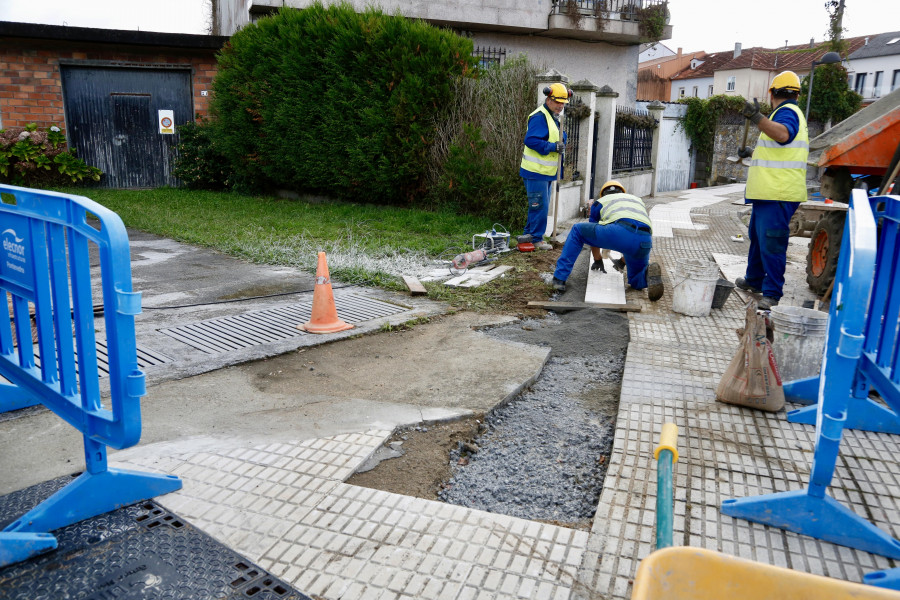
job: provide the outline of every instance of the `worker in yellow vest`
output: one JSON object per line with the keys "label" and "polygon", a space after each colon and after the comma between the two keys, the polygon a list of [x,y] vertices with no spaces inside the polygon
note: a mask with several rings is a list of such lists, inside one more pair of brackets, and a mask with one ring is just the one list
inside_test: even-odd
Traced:
{"label": "worker in yellow vest", "polygon": [[[655,302],[664,295],[661,266],[656,262],[649,262],[652,245],[652,224],[642,199],[627,193],[624,185],[617,181],[609,180],[600,188],[600,198],[592,203],[588,221],[575,224],[567,236],[561,255],[557,262],[551,285],[558,292],[566,292],[566,282],[578,257],[586,244],[590,246],[595,259],[602,260],[599,249],[609,249],[622,253],[622,260],[617,269],[625,269],[627,280],[632,288],[638,290],[648,289],[649,300]],[[599,266],[595,260],[592,269]]]}
{"label": "worker in yellow vest", "polygon": [[528,208],[527,220],[524,230],[523,236],[531,236],[535,248],[548,251],[553,246],[543,241],[547,226],[548,214],[552,187],[557,178],[559,155],[566,143],[566,136],[560,127],[560,114],[572,95],[571,90],[561,83],[554,83],[542,90],[547,98],[545,102],[529,115],[520,170],[526,189]]}
{"label": "worker in yellow vest", "polygon": [[736,279],[735,284],[742,289],[764,295],[758,304],[760,309],[767,310],[778,304],[783,294],[786,255],[789,239],[789,223],[798,206],[807,199],[806,172],[809,143],[807,124],[803,112],[797,104],[800,90],[800,79],[793,71],[784,71],[775,77],[770,88],[770,96],[774,109],[767,119],[760,113],[758,101],[745,103],[743,115],[758,127],[761,133],[752,155],[745,192],[745,202],[752,205],[749,233],[750,244],[745,276]]}

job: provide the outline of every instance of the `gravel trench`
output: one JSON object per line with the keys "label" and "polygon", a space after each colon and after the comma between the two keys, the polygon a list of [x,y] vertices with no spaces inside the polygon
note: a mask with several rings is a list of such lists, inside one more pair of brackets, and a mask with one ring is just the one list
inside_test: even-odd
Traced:
{"label": "gravel trench", "polygon": [[471,442],[460,442],[451,452],[451,476],[441,487],[437,496],[445,502],[528,519],[580,525],[593,517],[602,487],[613,442],[620,387],[628,338],[628,321],[624,315],[603,310],[587,309],[524,321],[487,330],[488,335],[531,344],[543,344],[551,346],[551,355],[538,381],[504,406],[495,409],[486,415],[482,432]]}

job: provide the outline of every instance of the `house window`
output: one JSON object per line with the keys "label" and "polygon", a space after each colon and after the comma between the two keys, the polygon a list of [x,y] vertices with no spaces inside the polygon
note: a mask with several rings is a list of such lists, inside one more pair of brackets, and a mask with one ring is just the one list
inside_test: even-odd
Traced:
{"label": "house window", "polygon": [[728,77],[727,82],[726,91],[734,91],[736,86],[736,76],[732,76]]}
{"label": "house window", "polygon": [[900,87],[900,70],[894,70],[892,78],[891,91],[893,91],[899,87]]}
{"label": "house window", "polygon": [[693,86],[692,95],[694,97],[698,97],[698,86]]}
{"label": "house window", "polygon": [[685,96],[685,89],[686,88],[682,87],[680,88],[679,89],[679,98],[684,98]]}
{"label": "house window", "polygon": [[709,85],[708,88],[708,97],[712,97],[714,94],[714,87],[713,85]]}
{"label": "house window", "polygon": [[880,97],[880,90],[882,83],[883,71],[876,71],[875,73],[873,85],[872,96],[875,97]]}
{"label": "house window", "polygon": [[865,88],[866,78],[867,73],[860,73],[856,75],[856,82],[853,90],[862,95]]}
{"label": "house window", "polygon": [[503,64],[506,54],[506,50],[502,48],[486,47],[477,47],[473,50],[472,55],[478,58],[480,67],[485,68],[496,65],[497,66]]}

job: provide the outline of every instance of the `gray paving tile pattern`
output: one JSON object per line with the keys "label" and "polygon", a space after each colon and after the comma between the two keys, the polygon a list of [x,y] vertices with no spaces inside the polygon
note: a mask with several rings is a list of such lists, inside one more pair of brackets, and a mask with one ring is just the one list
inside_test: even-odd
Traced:
{"label": "gray paving tile pattern", "polygon": [[[638,563],[655,548],[656,470],[652,454],[664,422],[673,422],[679,427],[679,460],[674,469],[675,501],[674,544],[707,548],[759,562],[859,582],[866,572],[893,567],[896,561],[722,515],[718,508],[725,499],[805,488],[815,442],[815,427],[788,423],[784,413],[766,413],[716,402],[714,390],[738,346],[735,330],[743,325],[743,308],[737,294],[732,294],[724,307],[703,318],[687,317],[671,312],[671,286],[657,305],[644,301],[642,313],[629,313],[631,337],[626,363],[613,454],[579,578],[579,598],[629,598]],[[900,466],[895,451],[895,436],[847,430],[830,495],[896,537],[900,534],[897,476]],[[654,238],[654,253],[671,280],[677,261],[689,258],[712,259],[712,252],[745,255],[748,245],[731,242],[731,236],[743,231],[739,218],[743,207],[724,202],[692,209],[692,222],[708,224],[709,230],[675,231],[675,238]],[[791,281],[793,285],[805,287],[805,281]],[[805,296],[797,291],[790,300]]]}
{"label": "gray paving tile pattern", "polygon": [[[865,572],[894,566],[894,561],[724,516],[718,510],[723,499],[801,488],[807,479],[814,441],[813,427],[786,423],[784,413],[768,414],[715,402],[714,389],[738,345],[735,330],[743,325],[743,308],[736,294],[708,317],[688,317],[672,313],[671,276],[678,261],[690,258],[712,259],[712,252],[745,254],[747,246],[730,241],[732,235],[745,231],[740,222],[741,207],[730,203],[742,190],[729,188],[725,197],[700,194],[696,205],[684,191],[660,200],[679,204],[692,218],[670,207],[665,214],[674,237],[654,238],[654,255],[663,265],[668,291],[657,304],[648,303],[642,293],[629,291],[629,301],[643,301],[643,312],[629,313],[631,337],[624,375],[613,455],[592,530],[587,532],[348,485],[343,482],[392,432],[375,430],[291,443],[227,447],[138,458],[118,464],[176,474],[184,480],[184,489],[159,499],[163,505],[309,595],[329,599],[629,598],[635,570],[655,545],[656,468],[651,454],[664,422],[678,424],[680,459],[675,468],[675,543],[707,548],[762,562],[858,582]],[[900,469],[892,436],[847,431],[832,491],[837,499],[897,536]]]}

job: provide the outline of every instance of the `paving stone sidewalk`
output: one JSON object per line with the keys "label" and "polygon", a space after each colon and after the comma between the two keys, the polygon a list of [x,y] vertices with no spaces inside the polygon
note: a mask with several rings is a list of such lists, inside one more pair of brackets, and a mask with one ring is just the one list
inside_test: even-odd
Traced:
{"label": "paving stone sidewalk", "polygon": [[[586,532],[348,485],[343,482],[392,432],[378,429],[298,442],[162,453],[118,462],[118,466],[157,470],[182,477],[184,489],[157,499],[161,504],[312,597],[332,599],[502,599],[629,598],[637,566],[653,549],[655,533],[656,472],[652,452],[664,422],[675,422],[679,428],[680,459],[675,468],[675,543],[707,548],[767,563],[859,582],[866,571],[894,567],[894,561],[723,516],[718,509],[722,499],[799,488],[806,482],[813,446],[814,428],[786,423],[784,413],[768,414],[716,403],[713,391],[738,345],[735,329],[743,325],[743,308],[736,293],[708,318],[685,317],[672,312],[671,277],[678,262],[688,258],[712,259],[712,253],[744,254],[748,245],[731,242],[731,236],[746,232],[739,219],[744,208],[732,203],[742,195],[742,185],[661,195],[654,202],[660,224],[653,251],[663,265],[667,291],[662,301],[651,305],[640,292],[628,291],[628,301],[643,303],[642,313],[629,313],[631,338],[625,369],[614,449],[592,531]],[[832,492],[841,500],[896,536],[899,465],[889,436],[847,431]],[[792,303],[804,300],[803,281],[793,281]]]}

